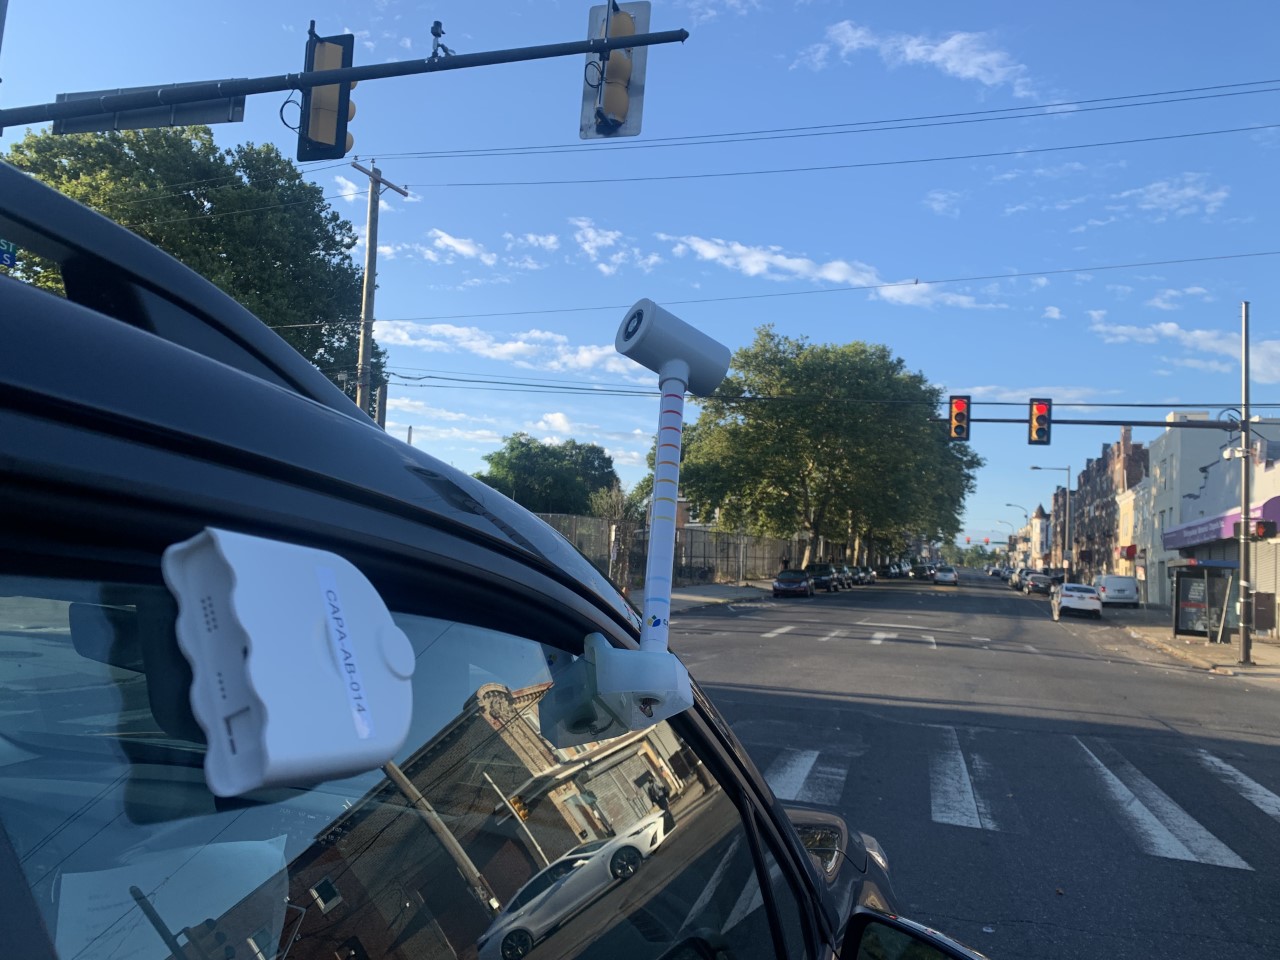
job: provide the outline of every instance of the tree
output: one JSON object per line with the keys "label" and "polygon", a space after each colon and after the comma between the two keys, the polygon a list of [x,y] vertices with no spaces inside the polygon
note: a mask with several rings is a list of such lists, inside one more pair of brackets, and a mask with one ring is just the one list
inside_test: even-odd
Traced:
{"label": "tree", "polygon": [[786,538],[799,532],[837,542],[844,541],[860,563],[871,544],[903,544],[911,534],[928,540],[949,539],[959,531],[959,518],[981,459],[968,450],[957,450],[931,420],[942,397],[922,374],[910,372],[885,346],[857,342],[841,345],[813,345],[803,338],[783,337],[768,326],[758,329],[754,342],[734,355],[731,375],[706,402],[697,423],[685,433],[682,491],[696,510],[708,516],[718,508],[723,525]]}
{"label": "tree", "polygon": [[483,456],[489,471],[474,476],[533,512],[586,514],[590,508],[590,495],[597,490],[611,488],[619,482],[610,457],[601,447],[569,440],[559,444],[544,444],[523,432],[504,438],[503,448]]}
{"label": "tree", "polygon": [[[303,179],[298,168],[272,145],[243,144],[223,151],[215,145],[210,128],[197,126],[61,136],[32,131],[8,150],[8,162],[126,226],[208,279],[268,324],[318,368],[354,396],[357,365],[362,274],[349,255],[357,240],[351,225],[328,205],[320,188]],[[62,288],[55,265],[30,257],[18,275],[57,293]],[[374,347],[373,383],[383,380],[384,353]]]}

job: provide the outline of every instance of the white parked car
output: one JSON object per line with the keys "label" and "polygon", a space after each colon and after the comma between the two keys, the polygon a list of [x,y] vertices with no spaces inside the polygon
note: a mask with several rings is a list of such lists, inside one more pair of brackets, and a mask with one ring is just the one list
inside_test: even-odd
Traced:
{"label": "white parked car", "polygon": [[586,843],[574,848],[533,876],[500,911],[477,943],[480,958],[514,960],[526,956],[541,939],[564,922],[569,916],[585,907],[615,884],[630,879],[668,835],[664,813],[655,813],[644,818],[618,836]]}
{"label": "white parked car", "polygon": [[1102,603],[1097,590],[1092,586],[1073,583],[1066,583],[1055,586],[1051,594],[1051,611],[1053,620],[1058,621],[1064,613],[1073,613],[1101,620]]}
{"label": "white parked car", "polygon": [[1138,606],[1139,600],[1137,581],[1134,577],[1121,575],[1101,574],[1094,577],[1093,584],[1103,605],[1119,605]]}

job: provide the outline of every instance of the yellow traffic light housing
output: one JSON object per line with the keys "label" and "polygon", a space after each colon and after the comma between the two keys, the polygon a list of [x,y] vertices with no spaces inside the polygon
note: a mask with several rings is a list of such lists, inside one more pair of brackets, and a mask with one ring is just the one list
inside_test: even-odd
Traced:
{"label": "yellow traffic light housing", "polygon": [[[587,139],[638,135],[640,131],[645,71],[647,63],[647,47],[615,48],[604,55],[587,55],[580,122],[580,138]],[[592,7],[589,14],[588,37],[592,39],[628,37],[649,31],[651,4],[647,1],[622,3],[611,0],[605,4]]]}
{"label": "yellow traffic light housing", "polygon": [[949,427],[948,440],[953,441],[968,441],[970,437],[970,397],[966,395],[962,396],[954,395],[949,398]]}
{"label": "yellow traffic light housing", "polygon": [[[302,105],[298,136],[297,161],[341,159],[354,146],[354,140],[347,130],[348,122],[355,116],[355,106],[350,97],[355,81],[307,88],[302,91]],[[312,20],[307,43],[304,66],[305,73],[348,68],[353,65],[355,38],[351,33],[321,38],[316,34]]]}
{"label": "yellow traffic light housing", "polygon": [[1043,398],[1033,398],[1029,401],[1028,416],[1028,443],[1032,445],[1049,445],[1051,438],[1052,414],[1052,400]]}
{"label": "yellow traffic light housing", "polygon": [[509,798],[509,803],[511,808],[520,820],[525,821],[529,819],[530,813],[528,808],[524,800],[521,796],[517,795]]}

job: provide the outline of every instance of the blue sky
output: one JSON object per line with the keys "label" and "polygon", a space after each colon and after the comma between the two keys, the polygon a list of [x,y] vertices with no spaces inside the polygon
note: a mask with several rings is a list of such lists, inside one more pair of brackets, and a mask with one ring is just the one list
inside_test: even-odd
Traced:
{"label": "blue sky", "polygon": [[[976,416],[1021,416],[1029,396],[1052,397],[1058,416],[1121,417],[1108,403],[1196,403],[1215,411],[1239,402],[1239,301],[1252,301],[1254,402],[1276,402],[1280,365],[1276,255],[1105,269],[1109,266],[1277,251],[1280,88],[1273,65],[1280,7],[1260,2],[1117,4],[767,2],[763,0],[672,0],[654,3],[652,29],[688,28],[689,42],[650,50],[642,136],[625,142],[578,142],[582,59],[567,58],[365,83],[355,91],[354,155],[412,192],[409,200],[388,193],[381,218],[377,333],[394,371],[389,429],[469,472],[511,432],[602,444],[627,484],[639,480],[657,417],[656,399],[505,388],[472,380],[650,386],[651,376],[613,353],[614,332],[628,304],[649,296],[734,349],[748,343],[761,323],[816,342],[880,341],[947,392],[972,394]],[[58,2],[56,29],[47,4],[11,0],[0,59],[0,105],[41,104],[66,91],[290,72],[300,68],[308,20],[323,33],[354,32],[358,65],[428,56],[431,20],[442,20],[452,49],[465,53],[585,38],[588,3],[381,0],[231,1],[205,6],[134,0],[114,4]],[[1019,425],[974,424],[972,445],[987,461],[965,515],[969,535],[998,536],[1040,502],[1047,504],[1058,473],[1029,471],[1030,464],[1080,468],[1118,435],[1118,427],[1055,427],[1051,447],[1030,448]],[[249,98],[245,123],[215,127],[220,143],[273,142],[292,157],[296,138],[278,119],[283,94]],[[346,164],[311,164],[307,173],[363,231],[363,178]],[[1223,85],[1224,89],[1091,104],[1082,101]]]}

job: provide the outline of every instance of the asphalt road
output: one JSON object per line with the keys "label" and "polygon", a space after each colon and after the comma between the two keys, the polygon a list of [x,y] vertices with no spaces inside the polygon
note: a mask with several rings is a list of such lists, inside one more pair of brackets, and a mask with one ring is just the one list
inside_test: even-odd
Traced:
{"label": "asphalt road", "polygon": [[1052,623],[1046,599],[1025,597],[976,571],[964,571],[958,588],[896,580],[811,599],[766,600],[687,612],[673,619],[672,644],[727,717],[778,796],[828,805],[884,844],[904,914],[949,932],[995,958],[1257,958],[1280,958],[1280,689],[1194,669],[1148,649],[1115,625],[1076,618]]}

